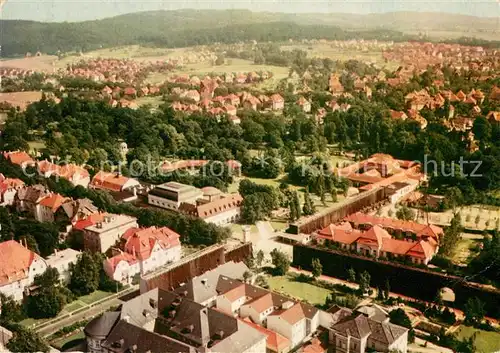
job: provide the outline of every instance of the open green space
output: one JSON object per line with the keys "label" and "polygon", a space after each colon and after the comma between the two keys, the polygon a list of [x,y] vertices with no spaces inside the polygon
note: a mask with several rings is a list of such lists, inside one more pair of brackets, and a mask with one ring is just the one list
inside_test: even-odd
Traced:
{"label": "open green space", "polygon": [[81,298],[78,299],[86,304],[91,304],[95,302],[110,296],[114,293],[112,293],[106,292],[98,290],[88,295],[80,297]]}
{"label": "open green space", "polygon": [[294,281],[292,277],[286,276],[277,276],[273,277],[268,277],[268,283],[271,290],[283,293],[287,295],[301,300],[305,300],[314,305],[319,304],[321,305],[325,303],[326,299],[331,292],[327,289],[316,286],[312,284]]}
{"label": "open green space", "polygon": [[163,101],[161,96],[155,96],[147,97],[149,96],[145,96],[136,99],[136,102],[139,107],[147,105],[151,105],[154,108],[158,108],[162,103],[163,105]]}
{"label": "open green space", "polygon": [[51,345],[57,349],[62,350],[63,348],[66,349],[73,347],[81,341],[81,340],[85,339],[85,335],[83,331],[78,331],[68,336],[63,338],[57,339],[51,342]]}
{"label": "open green space", "polygon": [[476,334],[475,343],[476,348],[476,352],[481,353],[491,353],[500,351],[500,333],[496,332],[492,332],[481,330],[472,327],[461,325],[457,332],[457,336],[459,339],[468,338]]}

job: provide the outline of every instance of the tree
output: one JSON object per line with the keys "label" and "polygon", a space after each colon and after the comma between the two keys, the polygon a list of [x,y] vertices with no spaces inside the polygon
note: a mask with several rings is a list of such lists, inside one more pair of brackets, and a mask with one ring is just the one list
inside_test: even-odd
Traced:
{"label": "tree", "polygon": [[315,207],[311,199],[309,191],[309,187],[306,187],[306,192],[305,192],[303,210],[304,215],[311,215],[315,213]]}
{"label": "tree", "polygon": [[455,213],[456,207],[462,203],[464,199],[461,190],[457,187],[452,187],[446,190],[445,197],[446,203],[452,208],[453,212],[454,213]]}
{"label": "tree", "polygon": [[484,304],[479,298],[475,297],[470,297],[467,301],[464,309],[465,323],[469,325],[477,325],[481,323],[484,318],[485,314]]}
{"label": "tree", "polygon": [[461,224],[461,217],[459,213],[455,213],[454,217],[452,218],[450,226],[445,230],[442,243],[439,250],[440,253],[446,256],[451,256],[455,250],[461,238],[462,227]]}
{"label": "tree", "polygon": [[321,263],[319,259],[318,258],[314,258],[311,265],[312,267],[312,275],[314,279],[316,279],[320,277],[322,273],[323,268]]}
{"label": "tree", "polygon": [[83,295],[90,294],[99,288],[100,265],[96,263],[94,255],[89,252],[84,252],[80,254],[76,263],[70,265],[71,278],[70,280],[69,287],[76,295]]}
{"label": "tree", "polygon": [[406,313],[402,308],[398,308],[389,312],[389,318],[390,322],[396,325],[397,325],[408,328],[410,330],[408,336],[409,342],[413,343],[415,338],[415,334],[410,319]]}
{"label": "tree", "polygon": [[413,210],[406,206],[402,206],[396,213],[396,217],[401,220],[409,221],[413,221],[415,218],[415,213]]}
{"label": "tree", "polygon": [[243,281],[246,283],[250,282],[249,281],[252,277],[253,276],[251,272],[249,271],[245,271],[243,274]]}
{"label": "tree", "polygon": [[386,281],[384,291],[384,299],[387,300],[389,299],[390,295],[390,283],[388,279],[386,279]]}
{"label": "tree", "polygon": [[6,346],[10,351],[15,352],[49,352],[49,347],[38,334],[38,333],[30,329],[24,327],[20,325],[17,325],[12,338],[9,341]]}
{"label": "tree", "polygon": [[215,65],[219,66],[224,64],[224,56],[220,55],[218,55],[215,61]]}
{"label": "tree", "polygon": [[29,316],[38,319],[45,318],[49,318],[57,316],[62,310],[67,300],[66,296],[56,287],[52,285],[52,286],[40,289],[34,294],[29,297],[27,307]]}
{"label": "tree", "polygon": [[259,250],[256,255],[256,263],[257,267],[261,267],[263,263],[264,257],[264,252],[261,250]]}
{"label": "tree", "polygon": [[271,256],[273,266],[274,265],[275,269],[275,273],[278,275],[284,275],[288,272],[290,265],[290,261],[287,255],[283,252],[275,248],[270,254]]}
{"label": "tree", "polygon": [[476,217],[474,222],[475,222],[476,227],[477,229],[480,222],[481,219],[479,213]]}
{"label": "tree", "polygon": [[348,271],[348,278],[350,282],[356,283],[356,272],[353,268],[349,268]]}
{"label": "tree", "polygon": [[370,290],[370,282],[371,278],[370,274],[366,271],[365,271],[359,275],[359,290],[361,294],[362,296]]}
{"label": "tree", "polygon": [[4,325],[10,323],[18,322],[24,319],[25,315],[23,309],[22,304],[14,300],[13,297],[0,293],[0,301],[1,305],[0,309],[0,325]]}
{"label": "tree", "polygon": [[260,275],[258,275],[255,280],[255,285],[259,286],[263,288],[269,288],[269,286],[267,280],[264,276]]}

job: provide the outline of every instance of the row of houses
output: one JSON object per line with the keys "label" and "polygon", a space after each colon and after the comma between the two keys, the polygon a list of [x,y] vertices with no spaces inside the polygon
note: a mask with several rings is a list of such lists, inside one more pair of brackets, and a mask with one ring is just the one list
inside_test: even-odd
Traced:
{"label": "row of houses", "polygon": [[[370,350],[407,352],[408,329],[390,323],[386,310],[378,307],[365,307],[352,310],[335,306],[326,311],[320,310],[308,304],[245,282],[240,280],[249,269],[242,263],[228,262],[171,290],[156,288],[144,293],[124,303],[119,311],[106,313],[102,316],[91,321],[84,330],[86,337],[88,351],[92,353],[113,352],[122,352],[135,346],[151,352],[163,352],[173,345],[176,352],[192,352],[196,351],[237,353],[244,352],[267,352],[286,353],[297,349],[307,353],[325,353],[328,346],[334,352],[364,352]],[[327,332],[328,340],[321,341],[317,337],[323,332]],[[145,336],[149,340],[140,340]]]}

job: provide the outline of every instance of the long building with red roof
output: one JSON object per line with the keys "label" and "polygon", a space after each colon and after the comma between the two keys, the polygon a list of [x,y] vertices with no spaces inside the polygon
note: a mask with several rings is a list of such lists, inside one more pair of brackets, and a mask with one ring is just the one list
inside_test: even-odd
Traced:
{"label": "long building with red roof", "polygon": [[121,244],[116,255],[104,261],[104,268],[109,277],[115,280],[129,283],[133,276],[140,274],[142,275],[154,271],[160,267],[180,260],[181,256],[181,250],[180,235],[166,227],[156,228],[158,227],[140,228],[134,227],[127,230],[120,238]]}

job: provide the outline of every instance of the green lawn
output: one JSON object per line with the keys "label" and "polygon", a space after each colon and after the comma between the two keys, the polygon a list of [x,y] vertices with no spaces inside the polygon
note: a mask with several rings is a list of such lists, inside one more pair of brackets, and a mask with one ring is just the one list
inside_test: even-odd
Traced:
{"label": "green lawn", "polygon": [[[85,339],[85,335],[83,331],[78,331],[71,335],[51,342],[51,345],[60,350],[64,347],[65,349],[70,348],[77,344],[79,340]],[[73,342],[71,341],[75,341],[75,344],[69,344],[69,342]]]}
{"label": "green lawn", "polygon": [[106,292],[98,290],[88,295],[80,297],[79,300],[85,303],[86,304],[91,304],[97,301],[107,297],[113,294],[113,293]]}
{"label": "green lawn", "polygon": [[137,102],[138,106],[150,105],[154,108],[158,108],[162,103],[163,105],[163,101],[161,96],[155,96],[147,97],[149,96],[145,96],[137,99],[136,100],[136,104]]}
{"label": "green lawn", "polygon": [[457,335],[459,339],[471,337],[475,333],[477,333],[476,340],[475,338],[476,351],[480,353],[491,353],[500,351],[500,333],[492,332],[485,331],[462,325],[457,332]]}
{"label": "green lawn", "polygon": [[69,313],[77,310],[85,306],[87,304],[80,301],[81,300],[77,300],[73,302],[64,307],[64,311]]}
{"label": "green lawn", "polygon": [[268,277],[268,283],[272,291],[282,292],[283,293],[301,300],[306,300],[312,304],[324,304],[330,292],[329,290],[307,283],[298,282],[291,280],[291,278],[287,276],[278,276],[274,277]]}

